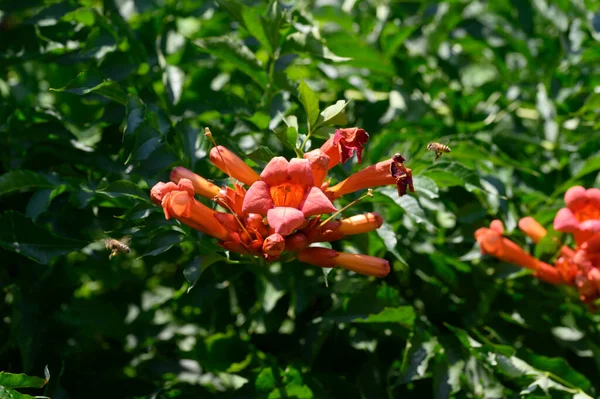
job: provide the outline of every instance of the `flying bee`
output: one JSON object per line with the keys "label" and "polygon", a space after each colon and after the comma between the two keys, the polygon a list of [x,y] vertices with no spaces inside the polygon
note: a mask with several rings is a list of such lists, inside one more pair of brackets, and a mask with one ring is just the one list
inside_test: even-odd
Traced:
{"label": "flying bee", "polygon": [[443,153],[450,153],[451,151],[450,147],[447,145],[435,142],[429,142],[427,146],[427,151],[434,151],[436,155],[434,161],[436,161],[441,157]]}
{"label": "flying bee", "polygon": [[120,240],[110,238],[105,240],[105,245],[107,249],[111,250],[111,254],[109,255],[109,259],[116,255],[120,253],[130,253],[131,250],[128,245],[130,239],[129,237],[125,237]]}

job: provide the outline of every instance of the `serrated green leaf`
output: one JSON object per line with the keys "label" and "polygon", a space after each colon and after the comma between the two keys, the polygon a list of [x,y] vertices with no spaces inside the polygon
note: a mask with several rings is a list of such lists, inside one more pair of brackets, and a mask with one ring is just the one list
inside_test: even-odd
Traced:
{"label": "serrated green leaf", "polygon": [[87,242],[78,241],[63,237],[60,237],[40,226],[34,223],[23,215],[13,211],[8,211],[0,215],[0,246],[7,250],[19,253],[41,264],[47,264],[54,258],[77,250],[87,245]]}

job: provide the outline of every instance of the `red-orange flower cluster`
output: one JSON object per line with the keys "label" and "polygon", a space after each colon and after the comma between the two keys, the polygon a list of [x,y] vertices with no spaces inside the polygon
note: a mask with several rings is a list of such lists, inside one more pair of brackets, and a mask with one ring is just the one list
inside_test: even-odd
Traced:
{"label": "red-orange flower cluster", "polygon": [[[565,202],[567,207],[559,210],[554,221],[555,230],[563,232],[572,233],[577,245],[574,250],[567,246],[562,246],[558,257],[553,265],[541,261],[529,255],[519,246],[503,236],[503,226],[499,220],[494,220],[489,228],[480,228],[474,233],[483,254],[488,254],[503,261],[534,270],[537,277],[544,281],[554,284],[563,284],[574,286],[578,291],[582,301],[589,303],[600,297],[600,189],[587,189],[577,186],[569,189],[565,194]],[[546,236],[547,230],[531,217],[525,217],[519,221],[519,228],[536,243]]]}
{"label": "red-orange flower cluster", "polygon": [[[383,222],[381,215],[372,212],[339,220],[330,217],[323,220],[324,215],[338,213],[332,201],[346,194],[381,185],[396,184],[400,195],[413,190],[412,172],[404,166],[404,158],[398,153],[391,159],[363,169],[331,188],[325,180],[328,170],[337,164],[348,160],[356,152],[360,163],[364,144],[368,139],[368,134],[360,128],[339,129],[322,147],[305,154],[303,159],[293,159],[289,161],[282,157],[274,157],[259,175],[231,151],[221,146],[215,146],[210,153],[210,161],[222,171],[237,181],[234,185],[221,188],[183,167],[173,169],[168,183],[158,183],[151,190],[152,200],[163,207],[167,219],[174,218],[181,222],[218,239],[222,248],[243,254],[263,257],[269,261],[278,260],[284,251],[295,252],[298,260],[322,267],[341,267],[364,275],[385,277],[390,269],[388,261],[376,257],[343,253],[321,247],[309,247],[313,243],[334,241],[349,235],[365,233],[379,228]],[[194,198],[194,194],[213,200],[227,212],[215,211]]]}

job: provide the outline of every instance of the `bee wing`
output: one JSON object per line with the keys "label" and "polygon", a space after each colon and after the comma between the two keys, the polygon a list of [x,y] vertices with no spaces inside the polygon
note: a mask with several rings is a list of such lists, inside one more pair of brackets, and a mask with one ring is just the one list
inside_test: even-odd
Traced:
{"label": "bee wing", "polygon": [[126,236],[122,238],[119,240],[122,244],[126,245],[129,245],[131,241],[131,237],[130,236]]}

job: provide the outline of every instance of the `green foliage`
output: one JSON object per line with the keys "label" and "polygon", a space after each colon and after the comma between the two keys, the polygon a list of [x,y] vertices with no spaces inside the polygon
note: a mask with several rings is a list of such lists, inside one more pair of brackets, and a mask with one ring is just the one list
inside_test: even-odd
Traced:
{"label": "green foliage", "polygon": [[[0,372],[0,398],[15,399],[33,399],[34,397],[29,395],[20,393],[14,390],[14,388],[43,388],[48,382],[50,378],[48,367],[45,367],[45,379],[37,377],[33,377],[22,373],[18,374],[14,374],[5,372]],[[36,398],[46,398],[44,397],[36,396]]]}
{"label": "green foliage", "polygon": [[[4,252],[0,269],[0,397],[33,397],[44,386],[44,395],[55,398],[163,398],[216,397],[220,398],[595,397],[600,393],[600,338],[597,315],[580,302],[573,290],[542,283],[516,268],[481,256],[473,238],[474,230],[501,218],[509,236],[543,260],[552,261],[565,238],[553,231],[534,248],[515,228],[520,217],[531,216],[548,228],[570,186],[600,187],[598,1],[384,1],[304,2],[219,0],[212,2],[186,0],[170,1],[59,0],[5,3],[0,13],[0,51],[0,246]],[[377,188],[374,197],[351,206],[343,216],[376,210],[385,221],[378,231],[330,243],[337,250],[387,258],[393,270],[383,281],[336,269],[319,269],[290,259],[270,263],[224,251],[209,237],[166,217],[149,198],[150,187],[168,179],[172,166],[184,166],[221,186],[232,182],[207,160],[212,143],[202,135],[208,126],[218,144],[227,146],[259,171],[273,156],[295,157],[320,146],[338,127],[362,127],[371,135],[360,166],[353,160],[329,171],[334,184],[358,170],[401,153],[414,174],[415,193],[399,198],[395,186]],[[111,257],[102,240],[131,236],[131,253]],[[431,140],[452,148],[438,160],[425,148]],[[57,371],[50,381],[17,373],[35,374],[45,365]],[[336,202],[340,209],[362,194]]]}

